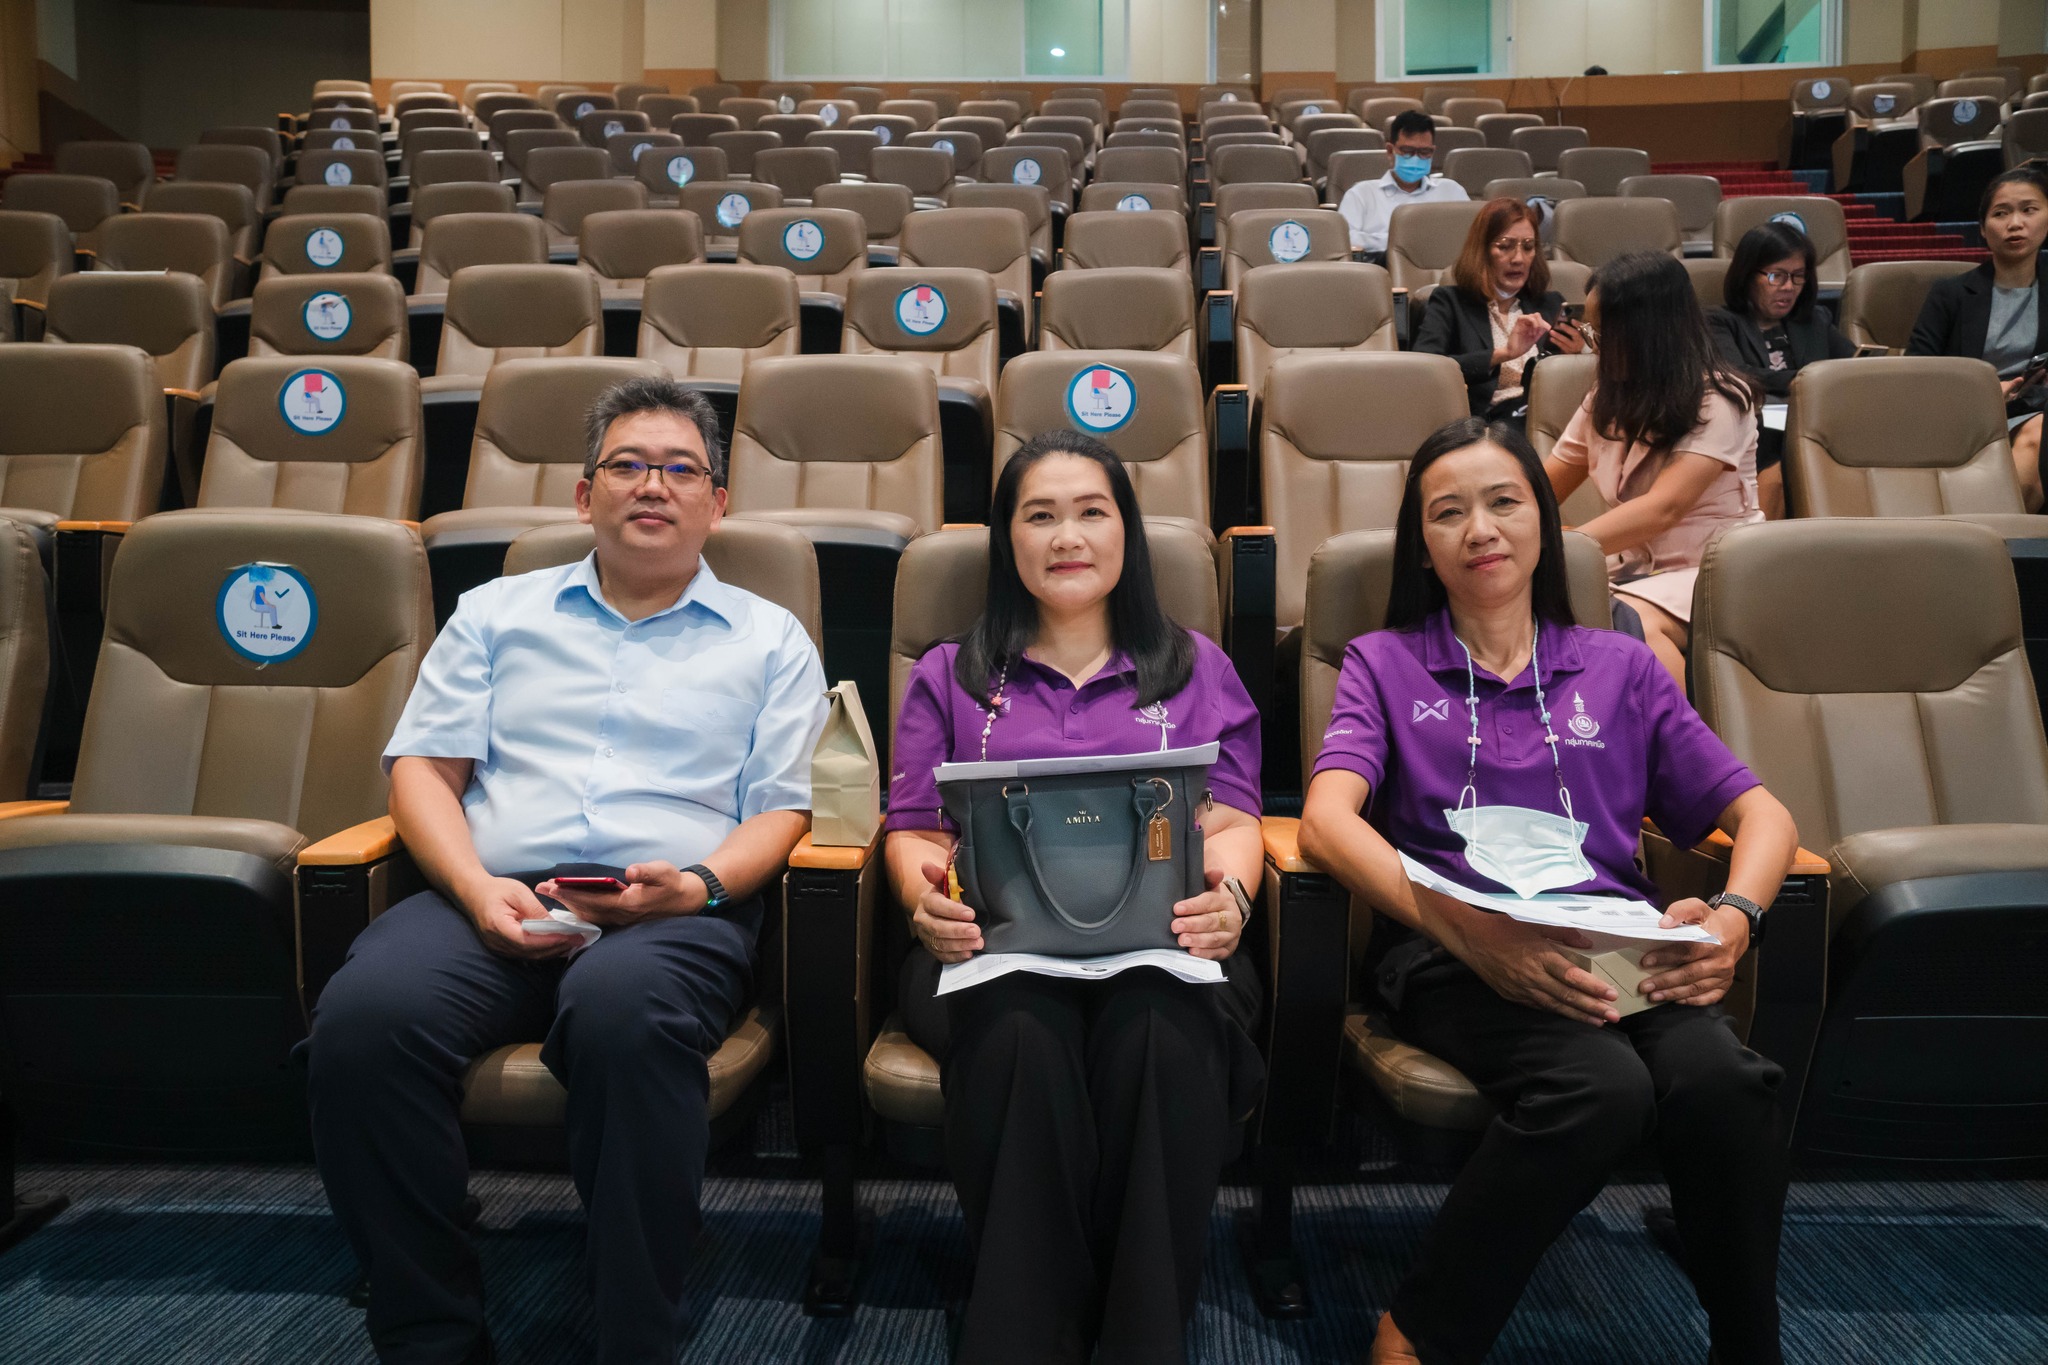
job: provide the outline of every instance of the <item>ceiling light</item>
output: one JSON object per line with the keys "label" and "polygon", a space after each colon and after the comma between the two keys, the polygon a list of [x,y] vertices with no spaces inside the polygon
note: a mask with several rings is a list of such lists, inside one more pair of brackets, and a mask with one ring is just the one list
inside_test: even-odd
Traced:
{"label": "ceiling light", "polygon": [[1050,55],[1055,58],[1063,58],[1066,54],[1065,49],[1060,47],[1054,47],[1050,49]]}

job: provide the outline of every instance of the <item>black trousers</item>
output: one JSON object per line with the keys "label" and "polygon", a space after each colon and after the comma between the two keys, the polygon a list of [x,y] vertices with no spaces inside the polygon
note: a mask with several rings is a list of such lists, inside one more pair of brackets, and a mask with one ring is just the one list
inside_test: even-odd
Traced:
{"label": "black trousers", "polygon": [[708,1139],[706,1064],[749,994],[761,903],[753,899],[727,915],[667,918],[611,930],[568,962],[518,960],[489,952],[466,914],[433,891],[409,898],[370,923],[320,997],[307,1047],[315,1156],[331,1205],[371,1282],[368,1328],[381,1361],[460,1362],[483,1327],[482,1282],[478,1258],[460,1219],[469,1170],[458,1118],[463,1072],[474,1058],[498,1046],[546,1038],[541,1060],[569,1091],[566,1117],[572,1178],[588,1214],[586,1264],[596,1308],[600,1361],[672,1364],[688,1317],[683,1282],[700,1223],[699,1192]]}
{"label": "black trousers", "polygon": [[1199,1296],[1209,1222],[1221,1168],[1232,1152],[1235,1124],[1254,1101],[1264,1071],[1247,1031],[1258,1012],[1258,984],[1247,963],[1233,962],[1223,985],[1186,983],[1154,969],[1136,969],[1093,983],[1019,973],[936,999],[937,963],[920,947],[907,962],[899,998],[911,1038],[942,1059],[948,1159],[977,1259],[957,1357],[967,1365],[1174,1362],[1186,1360],[1185,1327]]}
{"label": "black trousers", "polygon": [[1427,1365],[1475,1365],[1487,1354],[1546,1249],[1601,1189],[1616,1162],[1650,1141],[1662,1158],[1688,1266],[1720,1365],[1780,1365],[1777,1256],[1789,1157],[1776,1094],[1784,1076],[1777,1066],[1743,1047],[1722,1010],[1666,1003],[1600,1028],[1506,1001],[1460,962],[1439,960],[1409,976],[1396,1021],[1401,1037],[1461,1069],[1500,1111],[1450,1190],[1416,1264],[1395,1295],[1390,1311]]}

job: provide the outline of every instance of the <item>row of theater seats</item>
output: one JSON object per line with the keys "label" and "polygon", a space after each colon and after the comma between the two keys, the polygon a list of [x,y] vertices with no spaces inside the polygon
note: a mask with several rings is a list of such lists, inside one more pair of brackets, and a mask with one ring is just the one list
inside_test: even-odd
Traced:
{"label": "row of theater seats", "polygon": [[2048,78],[2026,79],[2016,67],[1974,69],[1944,82],[1924,73],[1892,73],[1859,83],[1838,75],[1823,75],[1795,82],[1790,94],[1791,113],[1779,159],[1788,168],[1830,170],[1837,190],[1904,193],[1907,220],[1971,221],[1984,182],[2001,170],[2048,155]]}

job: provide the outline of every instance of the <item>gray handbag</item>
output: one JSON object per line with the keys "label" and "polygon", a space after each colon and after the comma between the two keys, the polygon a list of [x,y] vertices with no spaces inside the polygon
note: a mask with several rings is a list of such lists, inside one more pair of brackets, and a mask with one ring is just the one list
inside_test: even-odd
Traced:
{"label": "gray handbag", "polygon": [[964,902],[977,912],[986,952],[1091,957],[1148,949],[1178,949],[1171,927],[1173,905],[1205,890],[1202,834],[1196,818],[1219,747],[1213,743],[1201,747],[1085,760],[1055,759],[941,765],[937,775],[943,808],[961,832],[954,863]]}

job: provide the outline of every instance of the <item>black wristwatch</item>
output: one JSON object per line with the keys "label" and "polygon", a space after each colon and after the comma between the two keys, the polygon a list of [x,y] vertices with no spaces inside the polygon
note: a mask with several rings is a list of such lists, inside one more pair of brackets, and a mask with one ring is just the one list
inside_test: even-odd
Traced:
{"label": "black wristwatch", "polygon": [[1748,922],[1750,947],[1754,948],[1762,943],[1765,935],[1764,908],[1744,897],[1734,893],[1724,891],[1713,896],[1707,902],[1710,909],[1728,907],[1737,909]]}
{"label": "black wristwatch", "polygon": [[682,871],[698,876],[706,886],[708,897],[704,909],[714,911],[722,908],[729,898],[728,894],[721,881],[708,867],[700,863],[688,866]]}

